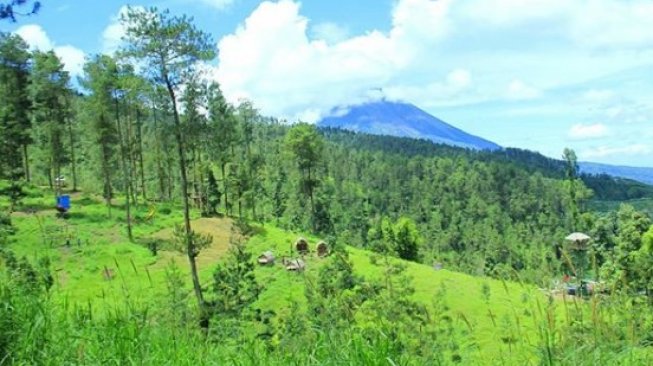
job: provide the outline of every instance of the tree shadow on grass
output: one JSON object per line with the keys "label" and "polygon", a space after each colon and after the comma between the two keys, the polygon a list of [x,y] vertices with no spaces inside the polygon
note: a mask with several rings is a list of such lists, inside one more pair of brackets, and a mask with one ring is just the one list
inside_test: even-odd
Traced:
{"label": "tree shadow on grass", "polygon": [[94,213],[90,213],[79,211],[72,210],[66,213],[66,218],[69,219],[82,221],[90,223],[100,223],[108,221],[109,219],[106,214]]}

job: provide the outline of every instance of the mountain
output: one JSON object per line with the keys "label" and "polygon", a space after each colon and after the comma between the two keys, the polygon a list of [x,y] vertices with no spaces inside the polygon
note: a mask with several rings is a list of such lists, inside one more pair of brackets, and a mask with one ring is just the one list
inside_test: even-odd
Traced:
{"label": "mountain", "polygon": [[502,148],[497,144],[479,137],[472,135],[452,126],[411,104],[382,100],[344,108],[337,108],[332,111],[331,116],[325,118],[318,123],[318,127],[331,127],[372,134],[425,139],[438,143],[479,150],[497,150]]}
{"label": "mountain", "polygon": [[[470,134],[451,125],[408,103],[381,100],[353,106],[334,108],[329,116],[318,122],[318,127],[327,127],[378,135],[424,139],[440,144],[477,150],[481,150],[503,152],[508,155],[512,155],[520,151],[518,160],[543,163],[535,156],[539,154],[517,149],[503,149],[498,144]],[[618,166],[580,161],[579,166],[581,173],[593,175],[607,174],[614,177],[625,178],[653,186],[653,168]],[[545,166],[551,165],[553,162],[562,163],[552,159],[546,159]]]}
{"label": "mountain", "polygon": [[579,164],[580,172],[588,174],[606,174],[618,177],[626,178],[653,185],[653,168],[641,167],[617,166],[597,163],[581,162]]}

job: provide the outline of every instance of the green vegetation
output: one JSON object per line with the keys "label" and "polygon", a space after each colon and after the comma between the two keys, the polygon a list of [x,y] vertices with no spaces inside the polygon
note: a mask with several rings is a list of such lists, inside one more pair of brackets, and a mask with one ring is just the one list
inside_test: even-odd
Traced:
{"label": "green vegetation", "polygon": [[[99,54],[86,62],[81,94],[74,90],[55,53],[30,52],[17,35],[0,36],[0,143],[0,207],[0,364],[429,364],[649,364],[653,331],[653,232],[650,214],[625,204],[607,211],[597,210],[592,197],[614,201],[652,196],[652,187],[602,176],[590,177],[578,174],[574,151],[566,149],[563,163],[522,151],[476,152],[407,139],[354,134],[300,123],[291,126],[261,115],[249,101],[228,104],[216,83],[208,81],[197,65],[214,57],[209,36],[194,27],[191,19],[164,11],[130,9],[122,21],[127,30],[125,47],[114,57]],[[254,258],[268,250],[277,256],[275,266],[258,266]],[[302,257],[292,245],[300,237],[307,237],[312,251]],[[587,232],[594,240],[578,243],[564,240],[574,231]],[[314,253],[319,239],[327,242],[331,254],[323,259]],[[569,297],[562,277],[570,276],[580,297]],[[67,196],[73,200],[71,208],[59,202]]]}
{"label": "green vegetation", "polygon": [[588,208],[593,211],[605,213],[618,210],[619,206],[625,203],[634,207],[636,210],[646,212],[649,216],[653,217],[653,199],[649,198],[644,198],[642,199],[638,199],[623,201],[609,201],[593,200],[588,204]]}
{"label": "green vegetation", "polygon": [[[205,364],[225,362],[286,364],[290,362],[339,364],[343,362],[384,364],[388,358],[396,363],[419,364],[425,362],[480,364],[520,364],[544,361],[585,364],[620,362],[649,363],[651,355],[645,349],[650,313],[632,312],[633,306],[644,306],[617,294],[610,297],[598,296],[585,300],[548,294],[531,285],[481,278],[400,260],[360,249],[332,245],[334,253],[324,260],[309,254],[305,273],[286,272],[281,265],[254,267],[251,256],[270,249],[279,256],[291,254],[292,244],[301,233],[290,233],[270,225],[240,229],[228,219],[204,219],[194,214],[193,226],[200,232],[220,239],[198,257],[201,281],[215,283],[213,290],[206,292],[208,303],[222,303],[215,311],[209,335],[203,335],[192,320],[196,317],[183,255],[166,246],[174,238],[170,225],[183,219],[179,206],[160,205],[157,210],[171,214],[158,213],[149,221],[139,221],[148,214],[145,209],[135,211],[137,242],[158,237],[161,248],[155,256],[141,244],[129,243],[122,219],[102,220],[106,210],[102,201],[80,195],[73,200],[74,211],[67,220],[57,219],[53,210],[47,209],[34,214],[17,213],[12,216],[16,231],[3,255],[3,301],[22,310],[2,319],[33,328],[18,328],[8,341],[11,359],[37,363],[88,363],[127,362],[137,356],[138,362],[197,362]],[[39,190],[31,190],[24,206],[45,206],[49,197],[40,196]],[[235,246],[242,231],[251,233],[246,245],[229,253],[229,238]],[[229,296],[219,288],[239,289],[240,296]],[[114,213],[124,213],[124,205],[113,207]],[[52,226],[67,225],[63,234]],[[39,324],[43,316],[47,316],[48,327]],[[43,333],[43,339],[33,339],[35,331]],[[627,333],[634,326],[641,327],[637,333]],[[71,344],[57,339],[78,339]],[[33,342],[42,342],[38,353]],[[311,245],[319,238],[308,236]]]}

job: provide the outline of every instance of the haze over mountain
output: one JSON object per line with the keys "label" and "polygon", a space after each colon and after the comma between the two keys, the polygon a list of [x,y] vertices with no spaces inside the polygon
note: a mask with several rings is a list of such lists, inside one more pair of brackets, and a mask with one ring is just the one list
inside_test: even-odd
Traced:
{"label": "haze over mountain", "polygon": [[635,167],[611,165],[588,162],[580,162],[579,166],[582,173],[593,174],[608,174],[614,176],[626,178],[653,185],[653,168],[643,167]]}
{"label": "haze over mountain", "polygon": [[[503,148],[491,141],[468,133],[445,122],[410,103],[393,101],[384,99],[353,106],[334,108],[330,116],[324,118],[318,122],[318,127],[331,127],[372,134],[425,139],[438,143],[478,150],[495,150]],[[591,174],[605,174],[634,180],[653,185],[653,168],[620,166],[587,162],[578,162],[581,172]]]}
{"label": "haze over mountain", "polygon": [[470,134],[455,127],[431,115],[412,104],[385,100],[381,100],[343,108],[334,108],[332,115],[323,119],[317,125],[321,127],[334,127],[352,131],[373,134],[427,139],[434,142],[466,148],[481,150],[495,150],[501,148],[498,144]]}

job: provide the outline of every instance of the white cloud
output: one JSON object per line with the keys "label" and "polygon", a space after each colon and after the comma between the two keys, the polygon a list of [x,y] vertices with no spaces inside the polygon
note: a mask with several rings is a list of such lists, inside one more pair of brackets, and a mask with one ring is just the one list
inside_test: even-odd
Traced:
{"label": "white cloud", "polygon": [[536,21],[561,17],[570,12],[572,6],[572,2],[565,0],[475,0],[466,2],[461,6],[462,12],[466,17],[478,22],[485,23],[497,27],[508,27],[521,25]]}
{"label": "white cloud", "polygon": [[[419,101],[418,104],[422,107],[436,107],[453,106],[473,102],[479,102],[485,100],[485,97],[473,90],[473,80],[471,72],[465,69],[458,68],[451,71],[444,77],[444,81],[435,81],[425,85],[411,85],[391,86],[383,89],[382,95],[394,100],[401,100],[411,102]],[[461,98],[461,94],[467,95]]]}
{"label": "white cloud", "polygon": [[547,32],[558,33],[579,45],[595,49],[614,48],[645,48],[653,45],[653,29],[649,26],[653,15],[653,3],[647,0],[633,0],[627,1],[607,0],[469,0],[460,5],[465,18],[491,26],[504,28],[526,26],[534,24]]}
{"label": "white cloud", "polygon": [[[308,36],[308,19],[299,14],[300,4],[289,0],[282,0],[276,3],[263,2],[234,33],[221,39],[219,43],[219,65],[215,73],[223,88],[225,94],[232,102],[243,96],[253,100],[264,113],[292,119],[309,116],[314,120],[327,112],[334,106],[364,100],[369,89],[382,88],[419,58],[425,47],[441,38],[446,32],[445,16],[449,0],[403,0],[398,3],[393,14],[393,28],[389,34],[374,31],[330,44],[322,39],[311,40]],[[467,82],[466,75],[459,73],[453,76],[459,82]]]}
{"label": "white cloud", "polygon": [[22,26],[14,32],[23,38],[30,47],[30,48],[44,52],[53,50],[64,65],[64,70],[68,71],[73,77],[81,75],[83,71],[83,67],[85,60],[85,54],[82,50],[71,45],[67,45],[57,46],[49,37],[42,27],[38,25],[31,24]]}
{"label": "white cloud", "polygon": [[54,51],[64,64],[64,69],[69,72],[73,76],[79,76],[83,74],[83,68],[85,61],[85,53],[81,50],[75,47],[68,45],[56,47],[55,46]]}
{"label": "white cloud", "polygon": [[46,33],[41,26],[33,24],[28,25],[24,25],[19,28],[15,31],[15,34],[19,35],[32,49],[36,49],[42,51],[47,51],[52,49],[53,45]]}
{"label": "white cloud", "polygon": [[[123,43],[122,39],[125,35],[126,31],[124,26],[121,23],[121,17],[126,14],[129,8],[127,5],[121,7],[116,15],[112,16],[109,25],[104,30],[102,34],[102,52],[108,54],[113,54],[120,48]],[[132,6],[130,7],[138,12],[146,10],[143,6],[142,6]]]}
{"label": "white cloud", "polygon": [[604,146],[596,147],[587,149],[583,151],[579,154],[582,159],[599,158],[603,158],[613,156],[622,156],[626,155],[631,156],[651,154],[653,150],[649,145],[643,144],[632,144],[634,145],[616,147]]}
{"label": "white cloud", "polygon": [[650,26],[653,15],[653,2],[642,0],[623,1],[611,0],[586,0],[577,2],[577,6],[583,7],[574,12],[569,26],[571,35],[577,43],[594,48],[645,48],[653,45],[653,30]]}
{"label": "white cloud", "polygon": [[219,10],[223,10],[227,8],[232,5],[235,1],[236,0],[198,0],[202,3],[208,6],[210,6],[214,8]]}
{"label": "white cloud", "polygon": [[[653,28],[648,25],[648,0],[465,0],[396,0],[392,12],[392,22],[389,31],[368,30],[360,34],[352,34],[334,23],[313,23],[301,14],[299,1],[281,0],[277,2],[265,1],[231,34],[220,39],[218,65],[214,73],[228,99],[234,101],[244,97],[252,100],[263,113],[292,120],[300,117],[325,115],[335,106],[353,104],[370,98],[370,90],[382,89],[384,97],[409,101],[426,108],[437,115],[442,108],[497,102],[505,110],[540,105],[559,89],[579,85],[563,107],[575,120],[597,120],[615,123],[624,113],[623,108],[631,109],[632,103],[618,107],[624,100],[622,83],[614,82],[593,88],[582,83],[634,67],[653,64],[653,49],[649,41]],[[563,141],[569,127],[567,118],[556,126],[557,136]],[[630,115],[622,121],[641,121],[648,115],[642,113]],[[529,122],[539,116],[529,114]],[[483,119],[468,118],[482,124]],[[600,30],[605,23],[606,33]]]}
{"label": "white cloud", "polygon": [[472,83],[472,78],[471,74],[468,70],[457,68],[448,74],[447,79],[448,84],[455,88],[460,89],[468,87]]}
{"label": "white cloud", "polygon": [[115,53],[121,45],[122,39],[125,33],[123,26],[119,23],[119,18],[117,18],[109,25],[104,29],[102,36],[102,50],[104,53],[111,54]]}
{"label": "white cloud", "polygon": [[591,139],[595,139],[605,137],[609,135],[609,130],[607,126],[600,123],[594,124],[576,124],[571,127],[568,133],[568,136],[573,139],[584,140]]}
{"label": "white cloud", "polygon": [[583,93],[581,97],[581,101],[585,102],[594,103],[600,103],[607,102],[611,100],[615,97],[615,92],[611,90],[601,89],[591,89]]}
{"label": "white cloud", "polygon": [[343,41],[348,38],[349,32],[346,28],[339,25],[335,23],[329,22],[322,22],[324,23],[319,23],[313,26],[311,30],[312,36],[313,38],[326,41],[328,44],[332,44]]}
{"label": "white cloud", "polygon": [[525,100],[538,98],[541,94],[541,91],[534,87],[529,85],[518,79],[514,79],[508,86],[507,89],[506,98],[514,100]]}

